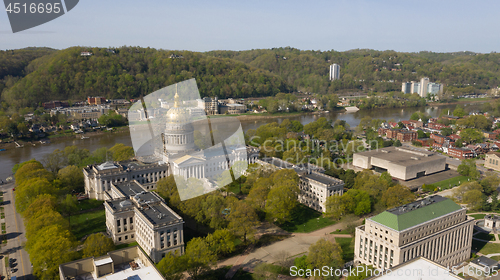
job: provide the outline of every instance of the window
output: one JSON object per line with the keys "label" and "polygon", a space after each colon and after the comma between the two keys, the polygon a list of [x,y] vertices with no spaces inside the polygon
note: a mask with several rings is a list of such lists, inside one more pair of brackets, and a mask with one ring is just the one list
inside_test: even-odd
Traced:
{"label": "window", "polygon": [[120,224],[120,220],[117,220],[117,225],[119,228]]}
{"label": "window", "polygon": [[125,235],[125,240],[129,239],[128,238],[128,235]]}
{"label": "window", "polygon": [[123,239],[120,237],[119,236],[118,241],[121,241]]}

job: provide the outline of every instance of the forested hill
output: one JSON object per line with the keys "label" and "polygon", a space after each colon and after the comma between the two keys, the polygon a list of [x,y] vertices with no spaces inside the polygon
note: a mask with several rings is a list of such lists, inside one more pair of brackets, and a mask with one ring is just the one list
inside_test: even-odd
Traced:
{"label": "forested hill", "polygon": [[[213,51],[206,53],[215,57],[232,58],[246,63],[251,66],[266,70],[279,75],[289,84],[301,90],[322,93],[329,93],[344,89],[357,89],[361,88],[380,92],[401,90],[401,82],[408,81],[416,81],[423,77],[429,77],[431,82],[437,82],[444,83],[450,92],[473,92],[477,90],[486,90],[500,85],[500,54],[480,54],[469,52],[443,53],[424,52],[416,53],[406,53],[391,51],[359,50],[352,50],[344,52],[330,51],[303,51],[293,48],[285,48],[263,49],[243,51]],[[341,81],[328,82],[329,64],[336,63],[340,65]]]}
{"label": "forested hill", "polygon": [[[205,54],[186,51],[166,51],[147,48],[125,47],[116,49],[71,47],[45,56],[30,63],[26,68],[29,73],[22,79],[9,88],[5,89],[2,94],[2,100],[12,106],[18,107],[32,106],[50,100],[82,100],[89,96],[103,96],[107,98],[134,98],[144,95],[171,84],[192,78],[196,78],[200,92],[204,96],[235,97],[268,96],[281,92],[288,92],[293,89],[288,88],[279,76],[266,71],[249,66],[244,63],[228,58],[216,58]],[[94,54],[87,57],[81,55],[81,51],[88,51]],[[178,58],[170,58],[173,53]]]}
{"label": "forested hill", "polygon": [[25,75],[25,69],[28,64],[35,59],[46,55],[55,52],[56,50],[48,48],[25,48],[23,49],[0,51],[0,93],[7,83],[7,86],[11,86],[18,80]]}
{"label": "forested hill", "polygon": [[[469,52],[445,53],[422,52],[418,53],[404,53],[392,51],[352,50],[343,52],[331,51],[304,51],[289,47],[240,51],[213,51],[204,53],[184,51],[172,51],[133,47],[123,47],[114,49],[73,47],[62,50],[54,50],[43,48],[35,48],[0,52],[0,87],[2,107],[11,106],[18,108],[37,105],[41,102],[52,100],[82,100],[89,96],[103,96],[107,98],[136,98],[176,82],[196,77],[201,96],[242,97],[271,96],[279,92],[304,91],[322,94],[364,90],[377,92],[400,91],[402,81],[417,81],[423,77],[429,77],[431,82],[445,83],[445,93],[460,93],[482,92],[500,86],[500,53],[480,54]],[[329,66],[332,62],[341,65],[341,80],[330,82],[328,78]],[[92,56],[81,56],[82,51],[92,52]]]}

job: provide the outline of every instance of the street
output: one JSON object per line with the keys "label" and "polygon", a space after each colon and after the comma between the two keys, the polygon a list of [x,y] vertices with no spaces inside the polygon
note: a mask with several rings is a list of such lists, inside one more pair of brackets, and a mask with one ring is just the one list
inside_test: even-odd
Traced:
{"label": "street", "polygon": [[[3,205],[4,209],[6,226],[7,244],[2,244],[1,252],[2,256],[1,275],[7,277],[4,279],[9,279],[13,276],[17,276],[17,279],[27,280],[28,279],[34,279],[28,253],[23,249],[26,242],[25,231],[23,220],[20,214],[15,211],[14,193],[11,189],[15,187],[15,183],[9,183],[1,186],[0,190],[4,191],[3,197],[4,201]],[[13,260],[12,264],[13,268],[13,272],[11,272],[11,268],[5,267],[4,257],[8,257]]]}

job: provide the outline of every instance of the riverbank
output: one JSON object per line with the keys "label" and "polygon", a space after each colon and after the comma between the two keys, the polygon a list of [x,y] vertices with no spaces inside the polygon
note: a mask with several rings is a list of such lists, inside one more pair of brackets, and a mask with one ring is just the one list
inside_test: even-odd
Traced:
{"label": "riverbank", "polygon": [[[48,145],[52,142],[56,142],[60,140],[73,139],[81,139],[82,136],[90,138],[93,137],[105,135],[115,133],[121,133],[128,130],[128,126],[124,126],[122,127],[114,128],[113,131],[101,130],[97,131],[93,131],[79,134],[72,133],[68,134],[57,134],[51,135],[42,139],[35,140],[29,141],[24,140],[20,140],[5,142],[0,143],[0,149],[16,149],[16,146],[15,142],[21,145],[28,146]],[[48,144],[43,144],[39,141],[46,142]],[[18,150],[23,148],[17,148]]]}
{"label": "riverbank", "polygon": [[465,104],[480,103],[484,103],[492,101],[498,100],[498,98],[471,98],[467,99],[460,99],[456,101],[443,103],[437,102],[429,102],[428,101],[427,106],[437,106],[454,105]]}

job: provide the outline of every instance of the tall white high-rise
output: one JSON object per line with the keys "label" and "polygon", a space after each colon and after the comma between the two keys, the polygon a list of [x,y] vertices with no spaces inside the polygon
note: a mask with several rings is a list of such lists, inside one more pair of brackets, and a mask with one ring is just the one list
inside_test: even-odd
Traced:
{"label": "tall white high-rise", "polygon": [[428,90],[429,78],[425,77],[421,79],[420,84],[419,92],[418,92],[420,96],[421,97],[425,98],[427,96]]}
{"label": "tall white high-rise", "polygon": [[340,79],[340,66],[337,64],[332,64],[331,66],[330,64],[329,79],[331,81]]}

